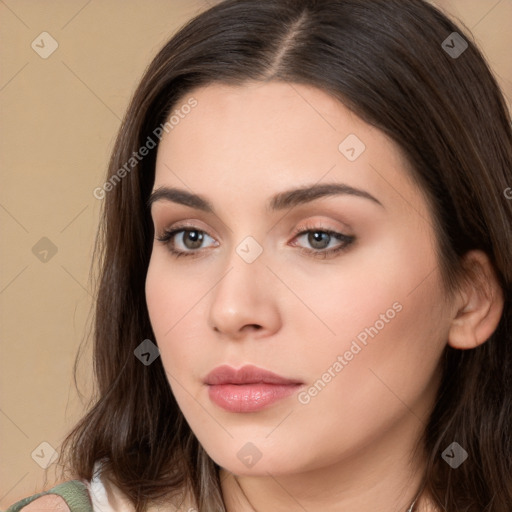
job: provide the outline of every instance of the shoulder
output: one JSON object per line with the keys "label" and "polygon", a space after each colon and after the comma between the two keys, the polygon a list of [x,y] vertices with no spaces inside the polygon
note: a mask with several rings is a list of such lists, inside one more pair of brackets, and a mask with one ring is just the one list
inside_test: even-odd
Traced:
{"label": "shoulder", "polygon": [[25,498],[12,505],[5,512],[34,512],[38,511],[75,512],[93,512],[93,507],[86,484],[79,480],[73,480],[58,484],[47,491],[41,492]]}
{"label": "shoulder", "polygon": [[60,496],[56,495],[48,494],[37,498],[29,503],[28,505],[24,506],[20,509],[24,512],[35,512],[50,511],[67,512],[71,512],[71,511],[65,500]]}
{"label": "shoulder", "polygon": [[[4,512],[93,512],[97,511],[106,512],[135,512],[133,505],[124,493],[103,475],[98,471],[94,475],[91,481],[72,480],[59,484],[47,491],[41,492],[25,498],[12,505]],[[179,512],[183,510],[196,510],[197,508],[193,494],[189,492],[182,492],[169,497],[165,502],[165,509],[171,512]],[[158,512],[162,510],[161,505],[149,507],[148,512]]]}

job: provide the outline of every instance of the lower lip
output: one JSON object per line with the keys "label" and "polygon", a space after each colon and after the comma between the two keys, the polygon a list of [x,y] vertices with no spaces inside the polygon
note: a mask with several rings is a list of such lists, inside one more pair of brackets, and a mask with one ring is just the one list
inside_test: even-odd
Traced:
{"label": "lower lip", "polygon": [[208,390],[210,399],[219,406],[230,412],[252,412],[260,410],[267,406],[287,397],[296,392],[300,385],[295,384],[291,385],[282,385],[262,383],[257,383],[253,384],[239,385],[232,384],[210,385]]}

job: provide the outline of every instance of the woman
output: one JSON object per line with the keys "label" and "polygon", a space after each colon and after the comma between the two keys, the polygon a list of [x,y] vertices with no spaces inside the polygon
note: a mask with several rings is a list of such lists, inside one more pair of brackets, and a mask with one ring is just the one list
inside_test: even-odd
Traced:
{"label": "woman", "polygon": [[[50,492],[63,495],[71,510],[146,510],[251,511],[300,510],[502,512],[512,510],[511,433],[512,394],[511,291],[512,205],[507,194],[512,182],[512,133],[504,99],[480,52],[460,29],[427,2],[390,0],[225,0],[188,23],[154,58],[135,93],[119,133],[105,184],[94,193],[105,202],[99,248],[101,279],[97,297],[94,358],[98,389],[97,402],[66,439],[64,458],[71,480]],[[46,500],[65,506],[59,497],[38,494],[8,509],[33,511]]]}

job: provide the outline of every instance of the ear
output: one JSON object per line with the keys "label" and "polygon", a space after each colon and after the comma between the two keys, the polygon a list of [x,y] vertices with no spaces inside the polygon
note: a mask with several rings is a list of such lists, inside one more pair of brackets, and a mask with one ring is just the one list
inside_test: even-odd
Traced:
{"label": "ear", "polygon": [[464,257],[464,265],[468,272],[468,279],[464,282],[463,287],[460,291],[460,299],[456,305],[456,314],[451,323],[448,336],[448,343],[451,347],[462,350],[474,348],[486,342],[496,329],[498,325],[503,312],[504,302],[503,292],[487,254],[479,250],[471,250]]}

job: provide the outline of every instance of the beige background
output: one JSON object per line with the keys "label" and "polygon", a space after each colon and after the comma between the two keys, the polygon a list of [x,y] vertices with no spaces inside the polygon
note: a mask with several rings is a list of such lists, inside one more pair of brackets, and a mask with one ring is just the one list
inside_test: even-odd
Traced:
{"label": "beige background", "polygon": [[[35,461],[44,462],[51,452],[44,442],[58,450],[63,437],[84,411],[72,381],[72,370],[75,354],[90,325],[92,300],[88,276],[94,238],[101,204],[91,192],[102,183],[110,150],[129,98],[144,69],[159,48],[182,23],[215,1],[167,0],[136,1],[110,0],[46,0],[0,0],[0,103],[1,115],[0,160],[2,179],[0,191],[1,262],[0,273],[1,348],[0,375],[0,508],[4,509],[18,499],[54,485],[56,464],[49,466],[45,485],[45,472]],[[502,87],[508,102],[512,107],[512,32],[512,0],[438,0],[435,4],[466,25],[482,48]],[[58,43],[57,51],[44,60],[30,45],[43,32],[48,32]],[[86,398],[90,390],[90,353],[85,352],[79,385]],[[45,236],[58,251],[48,253],[46,262],[41,261],[31,250]]]}

